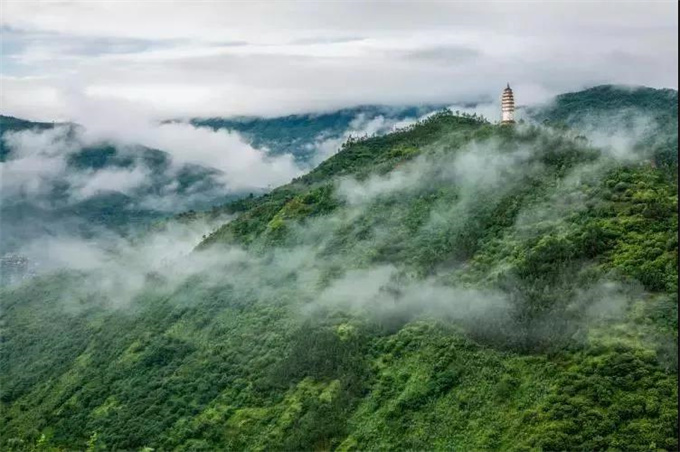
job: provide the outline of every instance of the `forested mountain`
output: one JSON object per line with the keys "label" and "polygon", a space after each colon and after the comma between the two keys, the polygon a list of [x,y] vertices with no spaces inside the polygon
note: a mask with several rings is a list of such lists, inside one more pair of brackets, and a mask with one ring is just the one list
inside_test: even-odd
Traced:
{"label": "forested mountain", "polygon": [[678,133],[677,129],[678,107],[677,90],[607,85],[602,85],[582,91],[559,95],[550,105],[528,108],[528,115],[534,120],[558,127],[567,127],[586,132],[608,141],[613,135],[635,141],[638,146],[646,148],[648,152],[654,154],[658,160],[668,164],[677,164],[678,159],[677,152]]}
{"label": "forested mountain", "polygon": [[1,185],[2,197],[0,205],[0,253],[15,250],[35,239],[66,232],[83,237],[93,236],[103,229],[124,233],[187,208],[206,208],[243,195],[239,193],[225,193],[223,186],[219,181],[220,171],[195,164],[173,164],[171,156],[161,150],[112,143],[80,144],[77,138],[79,125],[67,124],[38,123],[0,115],[0,161],[3,177]]}
{"label": "forested mountain", "polygon": [[610,85],[600,85],[586,90],[558,95],[549,105],[531,109],[537,119],[553,122],[563,122],[570,125],[579,124],[584,125],[595,117],[615,119],[619,119],[622,114],[636,113],[662,119],[671,119],[677,116],[678,109],[677,98],[677,90],[669,89],[657,89],[645,87],[633,87]]}
{"label": "forested mountain", "polygon": [[[563,124],[579,103],[562,102],[580,96],[589,111],[604,111],[639,94],[636,90],[602,89],[560,97],[552,110],[540,110],[546,124],[503,126],[445,110],[396,133],[345,142],[341,151],[305,175],[262,196],[247,197],[219,209],[236,217],[210,233],[191,254],[146,269],[113,259],[96,272],[65,272],[44,276],[1,292],[0,393],[3,450],[384,450],[678,450],[677,361],[677,161],[668,157],[677,151],[677,92],[644,91],[660,101],[642,112],[659,139],[650,144],[647,133],[622,134],[612,121],[588,130]],[[654,120],[674,116],[673,127]]]}
{"label": "forested mountain", "polygon": [[326,151],[333,152],[337,149],[336,140],[344,141],[349,133],[357,136],[389,133],[394,128],[410,123],[429,113],[442,109],[444,105],[407,106],[401,107],[373,106],[369,105],[316,114],[300,114],[270,118],[251,117],[233,118],[197,118],[190,121],[194,126],[209,127],[215,130],[228,130],[240,132],[255,148],[268,150],[273,155],[292,154],[300,163],[319,162],[318,153],[323,151],[324,144],[328,143],[332,147]]}
{"label": "forested mountain", "polygon": [[[21,189],[11,190],[12,173],[17,172],[16,178],[23,177],[11,165],[2,169],[9,181],[4,183],[0,220],[4,232],[0,238],[0,253],[17,250],[34,240],[46,235],[57,235],[66,231],[88,238],[103,228],[118,233],[128,234],[145,227],[157,220],[185,210],[199,210],[223,204],[230,200],[240,198],[252,192],[261,193],[263,189],[227,190],[224,178],[217,169],[194,164],[173,165],[172,157],[165,151],[138,145],[132,146],[108,142],[82,145],[76,141],[78,126],[66,123],[33,122],[7,116],[0,116],[0,162],[10,162],[27,157],[26,165],[36,166],[35,173],[49,169],[41,179],[39,193],[24,188],[28,183],[16,183]],[[293,155],[299,165],[306,168],[332,155],[348,137],[386,133],[399,126],[409,123],[434,110],[435,106],[401,107],[364,106],[321,114],[296,115],[274,118],[217,118],[191,121],[195,126],[238,133],[256,148],[271,156]],[[54,131],[55,127],[70,130],[61,136],[47,137],[47,142],[38,144],[44,149],[12,150],[10,145],[17,147],[24,143],[12,143],[11,134],[21,132],[41,133]],[[88,186],[85,179],[100,180],[108,178],[111,182],[103,189],[82,199],[72,196],[75,182]],[[57,157],[49,148],[66,147],[66,162],[42,157]],[[116,179],[144,177],[133,190]],[[36,153],[40,158],[35,161],[30,160]],[[65,147],[63,141],[74,141]],[[18,165],[24,173],[28,168]]]}

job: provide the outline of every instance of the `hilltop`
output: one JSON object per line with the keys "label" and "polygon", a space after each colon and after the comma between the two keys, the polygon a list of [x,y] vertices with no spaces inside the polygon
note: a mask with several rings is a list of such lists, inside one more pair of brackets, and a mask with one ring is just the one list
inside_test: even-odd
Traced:
{"label": "hilltop", "polygon": [[657,100],[638,117],[675,117],[674,125],[650,123],[656,142],[648,141],[649,133],[621,135],[615,121],[600,122],[594,130],[565,123],[582,99],[589,115],[635,101],[613,97],[638,96],[637,91],[606,88],[574,94],[534,113],[546,125],[499,126],[479,117],[443,111],[391,134],[348,140],[337,153],[310,172],[262,196],[247,197],[210,212],[187,215],[186,220],[225,213],[235,216],[203,239],[193,253],[155,268],[134,268],[131,261],[113,262],[98,273],[70,272],[44,276],[2,293],[3,331],[0,392],[4,433],[0,443],[5,450],[113,449],[202,450],[600,450],[677,450],[677,161],[669,158],[677,131],[677,98],[662,90],[644,91]]}
{"label": "hilltop", "polygon": [[405,123],[413,122],[425,115],[443,109],[444,105],[435,105],[392,107],[373,105],[367,105],[328,112],[297,114],[272,118],[250,117],[222,118],[195,118],[190,121],[195,126],[206,127],[216,130],[226,130],[239,132],[250,144],[259,149],[263,149],[273,155],[291,154],[302,164],[320,163],[319,152],[334,152],[336,147],[346,139],[348,134],[361,135],[385,134]]}

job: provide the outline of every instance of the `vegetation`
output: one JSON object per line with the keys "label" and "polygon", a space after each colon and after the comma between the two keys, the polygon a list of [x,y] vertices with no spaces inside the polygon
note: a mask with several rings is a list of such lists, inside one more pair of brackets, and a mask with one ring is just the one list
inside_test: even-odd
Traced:
{"label": "vegetation", "polygon": [[623,86],[602,85],[579,92],[563,94],[557,97],[553,103],[545,107],[530,109],[530,114],[535,120],[549,124],[555,127],[566,127],[608,133],[616,133],[630,138],[634,136],[640,148],[644,148],[649,155],[653,155],[658,165],[674,166],[678,164],[677,142],[678,138],[677,120],[678,116],[678,99],[676,90],[639,87],[634,88]]}
{"label": "vegetation", "polygon": [[[0,254],[10,251],[15,251],[46,234],[59,235],[67,231],[77,237],[91,237],[105,228],[115,233],[125,235],[143,229],[177,211],[172,209],[185,208],[168,201],[171,195],[197,209],[219,205],[244,195],[240,193],[222,193],[223,186],[219,181],[220,171],[193,164],[179,164],[175,167],[171,165],[171,157],[165,152],[140,146],[127,147],[104,144],[79,147],[64,157],[63,170],[60,174],[45,176],[41,181],[41,190],[6,190],[0,206],[0,226],[3,230],[0,240]],[[113,187],[82,199],[73,194],[78,191],[77,182],[94,177],[96,171],[138,171],[148,174],[143,183],[131,190],[122,192]],[[6,141],[6,133],[33,131],[43,132],[58,126],[69,127],[63,138],[75,133],[77,126],[70,124],[38,123],[0,115],[0,162],[9,162],[15,158]],[[46,166],[60,166],[48,159]]]}
{"label": "vegetation", "polygon": [[[125,304],[112,304],[112,293],[84,274],[66,273],[48,275],[3,292],[0,355],[0,446],[4,450],[405,450],[678,450],[677,362],[677,164],[659,165],[643,138],[633,158],[621,159],[560,127],[494,125],[481,118],[444,111],[402,132],[348,142],[342,151],[306,175],[261,197],[249,197],[208,213],[187,213],[185,221],[225,212],[238,215],[206,238],[179,267],[197,267],[180,278],[167,269],[157,269]],[[623,93],[604,91],[591,110]]]}
{"label": "vegetation", "polygon": [[[360,132],[373,120],[378,127],[382,119],[386,125],[404,120],[417,118],[441,108],[441,106],[403,107],[361,106],[326,113],[310,114],[302,114],[271,118],[250,117],[234,118],[198,118],[191,121],[194,125],[218,130],[222,129],[239,132],[254,148],[267,150],[271,155],[292,154],[299,163],[308,163],[315,159],[319,141],[341,139],[348,130],[355,129],[354,133]],[[385,129],[379,127],[375,132],[386,133]]]}
{"label": "vegetation", "polygon": [[[0,115],[0,132],[4,133],[7,132],[13,132],[25,130],[45,130],[54,127],[53,123],[32,122],[9,116]],[[0,139],[0,162],[5,161],[8,154],[9,154],[10,150],[6,145],[5,141]]]}

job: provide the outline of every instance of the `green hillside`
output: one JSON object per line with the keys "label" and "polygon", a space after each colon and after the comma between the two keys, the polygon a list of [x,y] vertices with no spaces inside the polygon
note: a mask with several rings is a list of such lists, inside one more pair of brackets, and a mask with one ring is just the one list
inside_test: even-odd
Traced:
{"label": "green hillside", "polygon": [[191,120],[192,124],[217,130],[224,129],[238,132],[254,147],[265,150],[272,155],[292,154],[299,163],[308,163],[317,157],[319,143],[324,140],[339,139],[348,131],[358,134],[368,133],[361,130],[372,122],[376,133],[386,133],[391,129],[392,125],[404,120],[414,120],[424,115],[440,109],[444,106],[433,106],[429,105],[419,106],[393,107],[368,105],[315,114],[300,114],[269,118],[256,117],[226,118],[198,118]]}
{"label": "green hillside", "polygon": [[[110,274],[62,273],[44,277],[1,293],[0,446],[3,450],[465,450],[678,450],[677,362],[677,166],[642,138],[625,159],[564,127],[493,125],[480,118],[443,112],[407,129],[388,135],[346,142],[341,151],[306,175],[263,196],[246,198],[218,210],[238,215],[204,239],[193,254],[144,274],[126,273],[139,284],[131,291],[105,283]],[[110,270],[125,275],[128,262]],[[602,97],[628,95],[620,90]]]}
{"label": "green hillside", "polygon": [[[68,156],[65,172],[52,181],[54,188],[38,199],[35,195],[18,197],[14,192],[4,196],[0,205],[0,228],[6,231],[0,238],[0,254],[17,250],[46,234],[59,235],[68,231],[87,238],[103,228],[127,235],[146,228],[149,224],[188,209],[199,210],[221,205],[231,200],[240,198],[257,189],[232,191],[226,193],[218,170],[197,165],[185,164],[177,171],[172,166],[172,157],[164,151],[140,146],[130,147],[107,143],[81,148]],[[208,127],[214,130],[236,131],[253,146],[272,156],[290,154],[304,167],[325,158],[317,147],[329,139],[328,151],[333,152],[345,133],[364,134],[367,126],[376,133],[385,133],[401,120],[413,120],[435,110],[435,106],[407,107],[363,106],[316,114],[302,114],[271,118],[250,117],[194,119],[190,122],[197,127]],[[149,172],[149,179],[131,194],[115,191],[101,192],[84,201],[72,200],[68,176],[74,174],[92,178],[99,171],[132,170],[136,168]],[[67,123],[36,122],[0,115],[0,163],[14,159],[6,139],[6,133],[27,131],[44,132],[59,126],[70,127],[74,136],[79,126]]]}
{"label": "green hillside", "polygon": [[678,131],[677,127],[678,109],[678,90],[606,85],[601,85],[582,91],[559,95],[550,104],[540,107],[530,108],[528,113],[532,119],[558,127],[566,126],[580,130],[608,134],[616,134],[627,138],[634,137],[661,164],[678,165]]}

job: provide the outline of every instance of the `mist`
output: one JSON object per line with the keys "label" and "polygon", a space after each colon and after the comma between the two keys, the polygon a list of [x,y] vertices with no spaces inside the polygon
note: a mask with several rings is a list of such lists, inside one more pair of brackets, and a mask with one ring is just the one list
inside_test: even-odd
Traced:
{"label": "mist", "polygon": [[348,128],[339,137],[326,137],[323,133],[316,137],[315,142],[309,145],[314,151],[314,155],[309,165],[310,169],[316,166],[339,151],[343,143],[353,138],[360,138],[393,132],[399,129],[405,128],[418,122],[428,117],[431,113],[423,115],[419,117],[412,117],[400,119],[392,118],[388,118],[383,115],[378,115],[374,117],[370,117],[363,113],[359,113],[350,123]]}
{"label": "mist", "polygon": [[[472,284],[463,277],[467,264],[465,236],[477,226],[469,219],[490,210],[528,178],[540,180],[545,170],[542,160],[552,144],[541,141],[524,143],[523,137],[535,133],[536,126],[516,126],[520,139],[511,143],[495,138],[472,142],[456,149],[439,142],[427,148],[421,155],[386,174],[359,179],[347,176],[334,179],[333,196],[341,207],[335,213],[291,224],[283,243],[267,244],[245,247],[225,243],[196,251],[200,242],[231,219],[226,218],[184,224],[168,222],[161,231],[150,231],[131,239],[104,232],[91,240],[65,235],[40,238],[20,251],[41,264],[41,274],[65,269],[80,274],[84,281],[75,298],[95,298],[107,308],[128,310],[150,294],[169,296],[188,284],[196,294],[211,288],[229,287],[232,299],[244,298],[254,303],[291,304],[300,319],[320,319],[342,313],[366,319],[391,330],[420,317],[450,322],[478,338],[506,345],[531,343],[554,344],[584,340],[590,327],[624,320],[632,303],[645,296],[643,290],[604,275],[599,280],[578,282],[576,290],[566,291],[562,301],[535,318],[529,326],[517,324],[526,291],[504,269],[507,263],[501,262],[489,270],[486,282]],[[627,131],[626,135],[612,135],[587,147],[592,156],[588,162],[574,167],[542,198],[523,207],[508,234],[519,238],[538,237],[548,224],[560,223],[585,206],[580,187],[594,182],[615,165],[648,158],[629,143],[640,136]],[[394,256],[386,255],[400,239],[401,219],[376,215],[399,200],[420,198],[445,190],[450,203],[437,202],[429,207],[411,238],[417,249],[403,249]],[[445,235],[462,237],[450,259],[425,272],[418,262],[420,250],[435,247]],[[340,239],[360,225],[364,228],[348,247],[337,248]],[[66,292],[63,299],[73,309],[74,292]],[[559,134],[543,129],[543,133],[559,142]],[[561,286],[577,275],[565,274]],[[582,262],[583,269],[593,263]]]}

